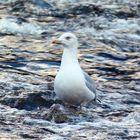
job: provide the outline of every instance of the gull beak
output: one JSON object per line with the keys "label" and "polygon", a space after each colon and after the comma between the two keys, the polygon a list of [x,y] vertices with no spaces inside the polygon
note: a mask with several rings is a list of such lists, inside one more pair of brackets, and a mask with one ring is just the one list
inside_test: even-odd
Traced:
{"label": "gull beak", "polygon": [[53,42],[51,43],[56,44],[62,44],[62,43],[59,39],[55,39],[51,41]]}

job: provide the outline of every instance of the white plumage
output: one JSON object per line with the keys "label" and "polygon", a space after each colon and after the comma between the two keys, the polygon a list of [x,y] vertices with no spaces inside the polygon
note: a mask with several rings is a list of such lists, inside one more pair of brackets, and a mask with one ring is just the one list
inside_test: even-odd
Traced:
{"label": "white plumage", "polygon": [[70,33],[65,33],[58,38],[58,39],[53,41],[53,43],[55,43],[63,45],[64,49],[61,64],[60,69],[55,78],[54,85],[54,89],[56,94],[62,101],[74,106],[83,105],[95,99],[96,97],[96,90],[94,81],[91,79],[89,75],[82,70],[79,64],[77,56],[78,41],[76,36],[74,34]]}

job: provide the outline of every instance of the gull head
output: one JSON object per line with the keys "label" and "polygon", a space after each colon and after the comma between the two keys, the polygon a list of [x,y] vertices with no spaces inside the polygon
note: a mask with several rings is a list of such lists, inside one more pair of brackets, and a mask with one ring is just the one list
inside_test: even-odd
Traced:
{"label": "gull head", "polygon": [[58,39],[53,40],[53,43],[56,44],[60,44],[64,46],[64,48],[69,48],[73,47],[77,48],[78,46],[78,40],[76,36],[72,33],[68,32],[69,33],[65,33],[61,35]]}

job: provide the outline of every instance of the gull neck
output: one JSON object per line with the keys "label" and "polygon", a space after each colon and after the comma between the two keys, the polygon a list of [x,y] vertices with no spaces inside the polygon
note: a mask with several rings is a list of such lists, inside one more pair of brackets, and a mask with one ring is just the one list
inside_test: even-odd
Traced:
{"label": "gull neck", "polygon": [[79,64],[78,60],[77,55],[77,47],[72,47],[70,48],[64,48],[64,49],[61,62],[61,67],[71,65],[69,64],[73,64],[78,63]]}

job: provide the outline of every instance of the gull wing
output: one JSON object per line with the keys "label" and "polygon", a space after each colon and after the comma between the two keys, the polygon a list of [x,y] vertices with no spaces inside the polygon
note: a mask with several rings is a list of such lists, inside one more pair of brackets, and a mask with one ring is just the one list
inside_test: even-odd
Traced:
{"label": "gull wing", "polygon": [[94,80],[92,80],[92,79],[87,73],[83,71],[84,76],[86,85],[91,92],[93,92],[94,95],[95,93],[95,102],[96,100],[96,88]]}

